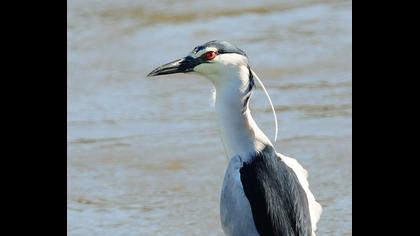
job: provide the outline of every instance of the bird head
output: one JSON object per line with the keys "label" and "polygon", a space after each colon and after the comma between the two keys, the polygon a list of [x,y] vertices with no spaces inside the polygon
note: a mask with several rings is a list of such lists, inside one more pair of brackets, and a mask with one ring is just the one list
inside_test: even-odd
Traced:
{"label": "bird head", "polygon": [[226,41],[213,40],[202,45],[195,47],[191,53],[185,57],[160,66],[148,74],[148,77],[162,75],[180,73],[197,73],[206,77],[218,88],[229,88],[224,90],[228,92],[233,91],[238,91],[239,87],[241,100],[244,100],[243,105],[247,105],[254,85],[253,78],[255,78],[261,86],[267,97],[274,115],[276,133],[274,140],[276,140],[278,131],[276,114],[270,97],[262,82],[248,64],[248,58],[244,51],[243,51],[234,45]]}
{"label": "bird head", "polygon": [[218,80],[229,78],[229,75],[233,73],[240,73],[241,69],[247,68],[248,64],[248,59],[244,51],[243,51],[231,43],[225,41],[213,40],[202,45],[195,47],[189,55],[185,57],[160,66],[147,75],[150,76],[154,76],[179,73],[197,73],[206,77],[215,83],[219,82]]}

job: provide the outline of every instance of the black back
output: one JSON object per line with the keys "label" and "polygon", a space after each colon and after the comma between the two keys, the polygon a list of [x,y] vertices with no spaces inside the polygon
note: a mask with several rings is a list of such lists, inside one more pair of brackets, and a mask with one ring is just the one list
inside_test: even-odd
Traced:
{"label": "black back", "polygon": [[255,155],[249,163],[243,163],[243,167],[240,170],[242,184],[246,195],[250,203],[254,220],[257,230],[261,236],[275,235],[276,236],[310,236],[312,232],[307,196],[305,192],[301,186],[293,170],[289,167],[277,156],[273,147],[267,145],[263,150]]}

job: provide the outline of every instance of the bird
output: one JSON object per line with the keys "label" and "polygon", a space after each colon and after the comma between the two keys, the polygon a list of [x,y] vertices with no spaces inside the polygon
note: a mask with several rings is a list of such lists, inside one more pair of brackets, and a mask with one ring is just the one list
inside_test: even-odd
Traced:
{"label": "bird", "polygon": [[[297,160],[279,153],[275,149],[271,141],[257,125],[251,114],[250,105],[250,98],[256,86],[255,80],[260,83],[268,98],[275,116],[275,112],[270,98],[260,79],[250,66],[247,54],[235,45],[229,42],[220,40],[213,40],[196,47],[184,58],[178,59],[158,67],[146,76],[149,77],[179,73],[192,74],[197,74],[210,80],[215,89],[215,107],[217,124],[225,152],[229,160],[223,181],[220,197],[220,218],[223,231],[227,236],[264,236],[268,235],[285,236],[314,236],[322,211],[322,207],[316,200],[309,188],[307,172]],[[276,141],[277,135],[277,118],[275,117],[276,125]]]}

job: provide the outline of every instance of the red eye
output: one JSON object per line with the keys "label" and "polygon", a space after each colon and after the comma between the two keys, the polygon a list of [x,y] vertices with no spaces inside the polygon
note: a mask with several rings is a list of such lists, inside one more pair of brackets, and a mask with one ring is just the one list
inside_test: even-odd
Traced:
{"label": "red eye", "polygon": [[214,51],[210,51],[205,54],[207,55],[205,55],[207,60],[212,60],[216,57],[216,53]]}

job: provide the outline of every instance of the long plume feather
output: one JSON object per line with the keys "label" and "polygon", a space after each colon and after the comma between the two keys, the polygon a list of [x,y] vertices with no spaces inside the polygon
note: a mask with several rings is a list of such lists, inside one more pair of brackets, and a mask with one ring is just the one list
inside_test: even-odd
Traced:
{"label": "long plume feather", "polygon": [[267,97],[269,102],[274,116],[275,126],[275,133],[274,142],[276,142],[278,133],[278,126],[276,113],[272,102],[270,97],[262,82],[254,71],[251,68],[251,71],[255,77],[265,93],[266,97]]}

